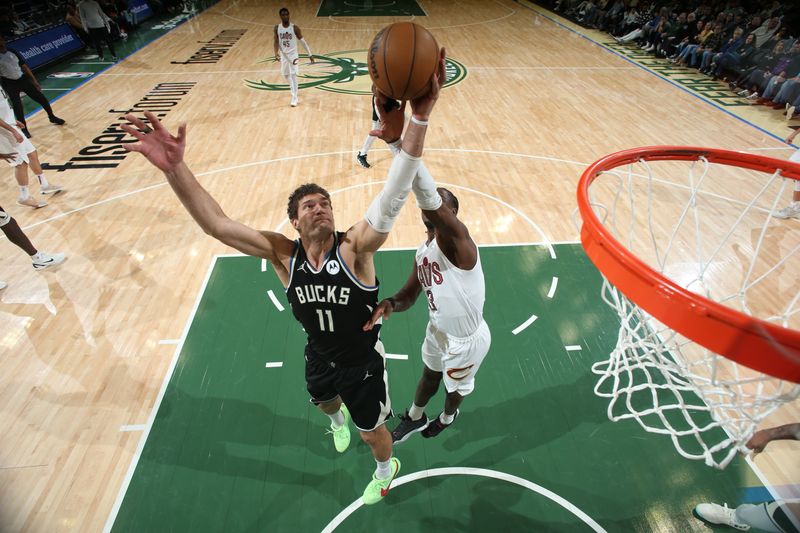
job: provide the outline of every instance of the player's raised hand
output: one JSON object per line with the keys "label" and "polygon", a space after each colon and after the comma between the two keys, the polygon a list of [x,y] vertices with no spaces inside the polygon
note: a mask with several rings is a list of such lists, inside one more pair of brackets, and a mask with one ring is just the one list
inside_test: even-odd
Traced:
{"label": "player's raised hand", "polygon": [[389,97],[383,94],[373,85],[373,92],[380,123],[380,129],[370,131],[369,135],[377,137],[388,143],[396,142],[401,137],[404,125],[404,113],[406,102],[402,102],[399,108],[393,107],[388,113],[385,109]]}
{"label": "player's raised hand", "polygon": [[170,134],[153,114],[145,111],[145,116],[149,122],[149,126],[139,118],[130,114],[125,117],[136,129],[124,123],[121,128],[139,141],[135,143],[122,144],[126,150],[138,152],[145,156],[153,165],[165,172],[173,171],[183,160],[186,141],[186,124],[180,124],[177,136]]}
{"label": "player's raised hand", "polygon": [[373,312],[371,317],[363,326],[363,331],[368,331],[372,330],[375,324],[381,319],[388,320],[393,311],[392,303],[387,299],[383,299],[378,305]]}
{"label": "player's raised hand", "polygon": [[445,68],[446,50],[443,46],[440,51],[439,64],[430,81],[430,89],[422,96],[411,101],[412,112],[414,117],[421,120],[427,120],[440,94],[440,90],[444,83],[446,78]]}

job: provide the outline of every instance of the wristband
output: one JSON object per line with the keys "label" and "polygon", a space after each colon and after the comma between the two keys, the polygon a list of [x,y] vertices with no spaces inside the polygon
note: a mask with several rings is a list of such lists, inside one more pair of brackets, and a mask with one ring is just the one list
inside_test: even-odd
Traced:
{"label": "wristband", "polygon": [[416,118],[412,115],[410,121],[415,124],[422,126],[428,126],[428,121],[426,120],[420,120]]}

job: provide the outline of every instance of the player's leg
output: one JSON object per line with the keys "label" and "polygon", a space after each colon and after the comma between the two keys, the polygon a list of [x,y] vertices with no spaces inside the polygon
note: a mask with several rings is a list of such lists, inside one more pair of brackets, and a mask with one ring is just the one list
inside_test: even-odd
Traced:
{"label": "player's leg", "polygon": [[374,504],[381,500],[387,493],[400,468],[400,461],[392,455],[392,441],[391,436],[384,423],[392,416],[388,385],[388,378],[385,367],[385,359],[382,352],[382,345],[378,342],[374,356],[365,365],[341,370],[337,384],[342,399],[349,409],[355,426],[359,429],[361,438],[370,448],[376,463],[376,468],[362,496],[365,504]]}
{"label": "player's leg", "polygon": [[25,117],[24,109],[21,97],[21,89],[19,80],[12,80],[4,79],[2,85],[12,105],[12,107],[16,120],[23,124],[22,132],[26,137],[30,138],[30,134],[27,128]]}
{"label": "player's leg", "polygon": [[447,336],[438,330],[429,322],[421,351],[422,359],[424,366],[422,375],[418,383],[413,403],[405,413],[399,417],[400,422],[391,433],[394,443],[401,443],[408,439],[412,434],[423,430],[427,427],[429,420],[424,410],[430,400],[438,391],[442,378],[442,361],[447,349]]}
{"label": "player's leg", "polygon": [[29,163],[30,168],[38,180],[42,194],[54,194],[64,190],[63,186],[52,183],[49,183],[44,174],[38,157],[38,153],[35,149],[28,153]]}
{"label": "player's leg", "polygon": [[[357,155],[357,163],[364,168],[370,168],[371,166],[367,160],[367,155],[376,137],[368,134]],[[372,105],[372,130],[380,129],[380,123],[376,108],[375,107],[375,99],[371,97]]]}
{"label": "player's leg", "polygon": [[434,437],[451,425],[459,413],[458,409],[464,398],[474,390],[476,375],[489,350],[491,343],[491,335],[487,325],[484,321],[474,334],[464,339],[449,338],[446,353],[441,362],[444,368],[443,379],[447,393],[444,409],[440,415],[431,421],[421,433],[424,438]]}
{"label": "player's leg", "polygon": [[37,250],[14,219],[0,207],[0,228],[10,241],[28,254],[31,258],[34,269],[39,270],[55,266],[63,262],[66,258],[65,254],[61,253],[51,254]]}
{"label": "player's leg", "polygon": [[28,80],[26,80],[24,91],[29,97],[40,105],[44,109],[48,116],[50,122],[59,125],[65,124],[65,121],[55,115],[48,100],[45,96],[33,83]]}
{"label": "player's leg", "polygon": [[[30,196],[28,171],[30,160],[30,154],[35,152],[36,149],[28,138],[23,138],[23,142],[16,145],[14,149],[18,155],[15,159],[9,162],[14,168],[14,173],[19,189],[19,196],[17,202],[20,205],[31,207],[37,209],[48,205],[44,201],[36,199]],[[41,173],[42,170],[37,157],[37,168]]]}
{"label": "player's leg", "polygon": [[792,198],[792,202],[787,206],[774,212],[773,216],[777,218],[787,219],[788,218],[800,218],[800,181],[794,181],[794,188]]}
{"label": "player's leg", "polygon": [[330,418],[331,423],[329,433],[333,435],[335,449],[341,453],[346,450],[350,442],[350,433],[348,425],[349,416],[342,403],[335,385],[337,370],[327,364],[306,355],[305,374],[307,389],[311,397],[311,402]]}

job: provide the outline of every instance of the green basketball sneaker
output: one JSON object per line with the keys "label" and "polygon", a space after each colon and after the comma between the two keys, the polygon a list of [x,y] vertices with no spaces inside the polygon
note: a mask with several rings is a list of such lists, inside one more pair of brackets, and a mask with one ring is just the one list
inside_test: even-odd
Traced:
{"label": "green basketball sneaker", "polygon": [[372,481],[367,486],[362,497],[364,505],[369,505],[374,504],[381,500],[387,494],[390,489],[390,485],[397,475],[401,466],[400,461],[395,457],[391,457],[391,463],[392,475],[386,479],[377,479],[373,473]]}
{"label": "green basketball sneaker", "polygon": [[344,404],[342,402],[340,409],[345,418],[343,425],[337,429],[332,424],[327,433],[333,435],[334,444],[337,451],[341,453],[345,451],[348,447],[351,439],[350,432],[348,425],[350,420],[349,412]]}

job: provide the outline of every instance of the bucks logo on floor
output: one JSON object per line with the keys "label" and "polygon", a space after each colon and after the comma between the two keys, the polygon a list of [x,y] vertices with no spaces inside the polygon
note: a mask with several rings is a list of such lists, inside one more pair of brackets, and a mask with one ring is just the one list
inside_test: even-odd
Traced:
{"label": "bucks logo on floor", "polygon": [[[367,49],[336,52],[325,55],[314,54],[315,64],[309,63],[307,56],[301,56],[301,64],[298,80],[300,89],[311,88],[316,88],[327,91],[358,95],[366,95],[371,94],[371,81],[368,74],[367,65]],[[446,61],[446,78],[445,87],[458,83],[466,77],[467,71],[463,64],[448,57]],[[253,89],[273,91],[289,91],[289,86],[285,83],[270,83],[264,80],[246,80],[245,85]],[[278,62],[273,56],[258,62],[270,64]],[[270,78],[284,80],[278,71]]]}

